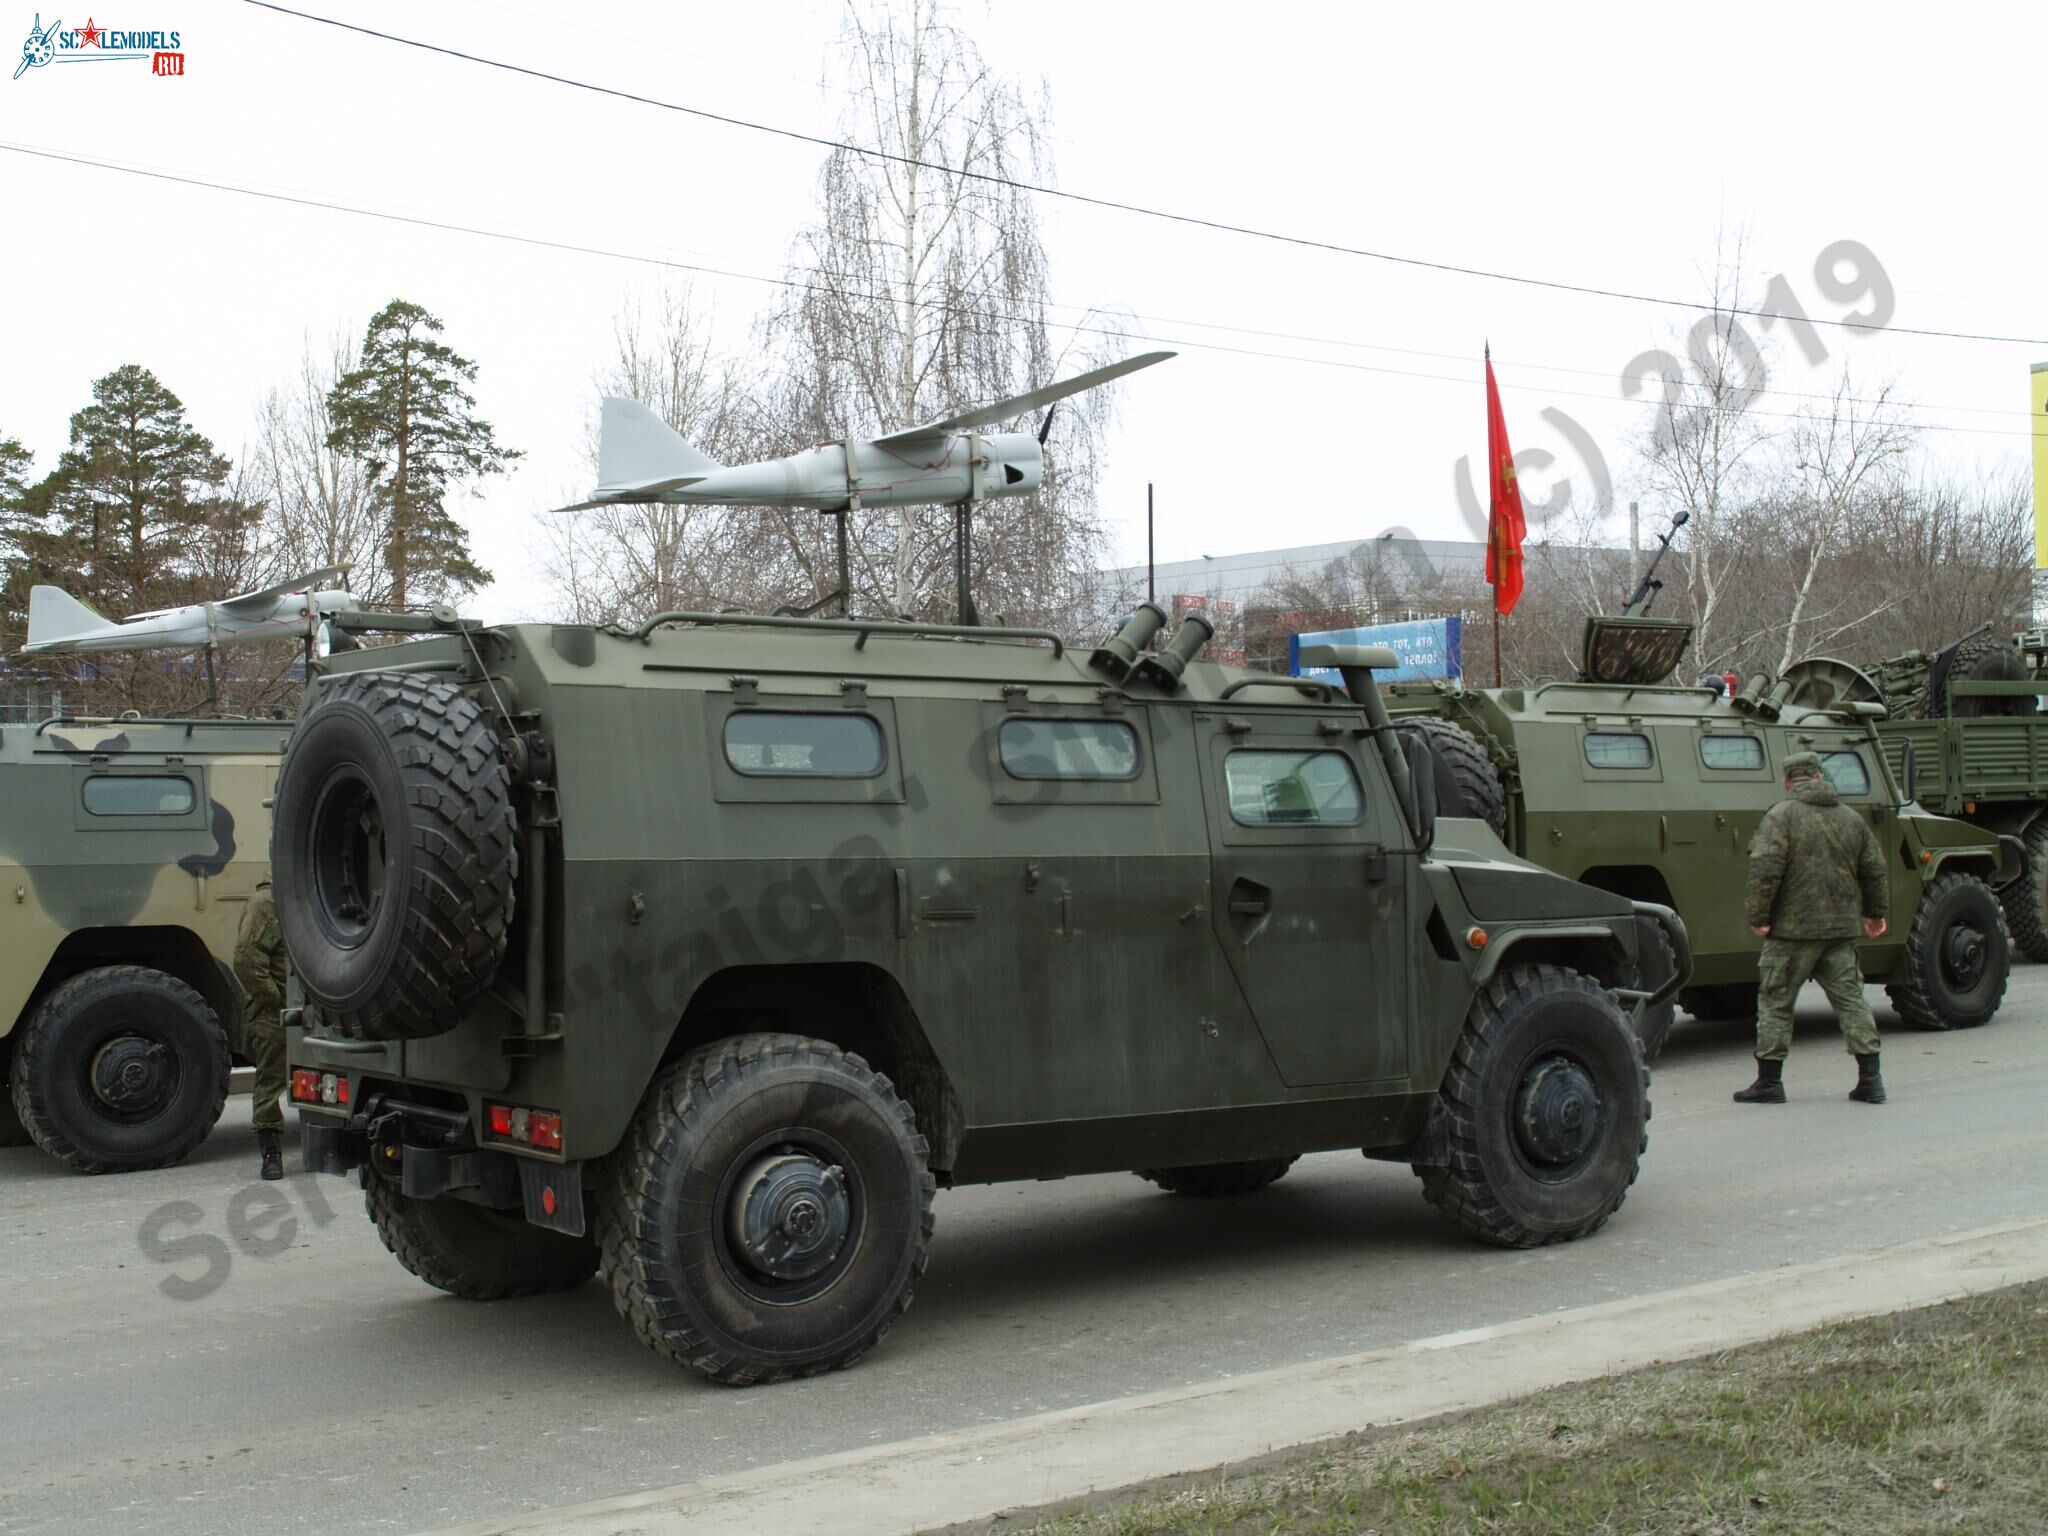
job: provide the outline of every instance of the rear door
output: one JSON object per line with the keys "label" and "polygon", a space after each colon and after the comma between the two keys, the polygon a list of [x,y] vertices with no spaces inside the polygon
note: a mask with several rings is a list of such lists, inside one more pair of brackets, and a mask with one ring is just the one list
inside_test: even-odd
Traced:
{"label": "rear door", "polygon": [[1351,717],[1247,712],[1242,718],[1198,711],[1196,733],[1212,852],[1210,925],[1285,1083],[1295,1087],[1343,1083],[1395,1083],[1406,1078],[1409,920],[1415,869],[1412,843],[1381,774],[1367,772]]}

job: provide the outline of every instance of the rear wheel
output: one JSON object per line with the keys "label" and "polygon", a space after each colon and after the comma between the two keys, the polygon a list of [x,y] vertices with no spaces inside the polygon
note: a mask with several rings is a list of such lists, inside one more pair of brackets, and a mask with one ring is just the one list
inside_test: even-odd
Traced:
{"label": "rear wheel", "polygon": [[[1647,917],[1638,916],[1636,920],[1639,954],[1637,988],[1653,991],[1660,989],[1670,981],[1677,968],[1676,952],[1662,925]],[[1645,1061],[1654,1061],[1664,1048],[1675,1022],[1678,1001],[1673,997],[1643,1013],[1634,1023]]]}
{"label": "rear wheel", "polygon": [[1439,1092],[1450,1127],[1449,1165],[1417,1167],[1425,1196],[1447,1222],[1483,1242],[1528,1248],[1584,1236],[1598,1229],[1623,1204],[1647,1142],[1649,1076],[1638,1041],[1611,994],[1590,978],[1549,964],[1517,966],[1492,979],[1474,1003]]}
{"label": "rear wheel", "polygon": [[1678,1000],[1681,1007],[1697,1019],[1709,1021],[1753,1019],[1757,1011],[1760,986],[1755,982],[1694,985],[1682,990]]}
{"label": "rear wheel", "polygon": [[1284,1176],[1298,1159],[1292,1157],[1138,1170],[1137,1175],[1168,1193],[1201,1197],[1240,1195],[1268,1187]]}
{"label": "rear wheel", "polygon": [[1958,872],[1939,875],[1923,890],[1908,933],[1905,957],[1886,985],[1887,995],[1902,1019],[1915,1027],[1939,1030],[1982,1026],[1997,1013],[2009,976],[2011,946],[2000,905],[1990,888],[1973,876]]}
{"label": "rear wheel", "polygon": [[598,1268],[599,1251],[594,1241],[530,1225],[518,1211],[499,1211],[446,1195],[430,1199],[407,1198],[389,1179],[372,1174],[365,1189],[366,1206],[383,1243],[408,1271],[439,1289],[472,1300],[496,1300],[567,1290],[586,1281]]}
{"label": "rear wheel", "polygon": [[162,972],[135,966],[107,966],[75,976],[39,1003],[17,1045],[9,1082],[14,1114],[41,1148],[74,1170],[87,1173],[124,1172],[165,1166],[183,1159],[206,1138],[224,1110],[230,1067],[225,1039],[214,1013],[197,990]]}
{"label": "rear wheel", "polygon": [[2023,836],[2025,855],[2023,872],[1997,892],[2013,946],[2029,960],[2048,963],[2048,818],[2029,825]]}
{"label": "rear wheel", "polygon": [[1432,749],[1438,778],[1437,787],[1440,814],[1471,817],[1484,820],[1498,837],[1506,838],[1507,806],[1505,788],[1483,744],[1457,724],[1432,716],[1411,716],[1394,720],[1394,729],[1403,736],[1420,736]]}
{"label": "rear wheel", "polygon": [[649,1347],[724,1384],[750,1386],[847,1366],[879,1342],[910,1302],[930,1248],[934,1183],[911,1111],[863,1060],[826,1042],[790,1035],[758,1034],[730,1038],[692,1054],[656,1077],[618,1154],[597,1208],[606,1277],[618,1309]]}
{"label": "rear wheel", "polygon": [[11,1090],[11,1067],[15,1036],[0,1038],[0,1149],[27,1145],[32,1139],[14,1108]]}

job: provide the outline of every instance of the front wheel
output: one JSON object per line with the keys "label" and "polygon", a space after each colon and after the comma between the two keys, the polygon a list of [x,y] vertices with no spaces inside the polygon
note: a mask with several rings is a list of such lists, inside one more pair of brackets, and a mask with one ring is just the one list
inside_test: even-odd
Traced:
{"label": "front wheel", "polygon": [[1493,978],[1474,1002],[1440,1090],[1449,1125],[1450,1155],[1447,1167],[1417,1165],[1425,1196],[1448,1223],[1485,1242],[1512,1247],[1531,1247],[1586,1236],[1599,1228],[1620,1207],[1637,1175],[1651,1108],[1641,1046],[1612,995],[1585,975],[1546,964],[1516,966]]}
{"label": "front wheel", "polygon": [[726,1385],[755,1385],[847,1366],[874,1346],[909,1304],[929,1251],[935,1183],[910,1109],[862,1059],[826,1042],[790,1035],[756,1034],[727,1039],[692,1054],[657,1076],[623,1142],[597,1206],[604,1269],[617,1308],[649,1347]]}
{"label": "front wheel", "polygon": [[2013,945],[2025,958],[2037,962],[2048,962],[2048,817],[2029,825],[2024,835],[2024,865],[2020,875],[1997,892]]}
{"label": "front wheel", "polygon": [[567,1290],[586,1281],[599,1267],[595,1241],[533,1226],[518,1212],[503,1212],[445,1195],[426,1200],[405,1196],[389,1179],[373,1174],[365,1185],[365,1204],[382,1242],[409,1272],[443,1291],[472,1300],[497,1300]]}
{"label": "front wheel", "polygon": [[145,967],[115,965],[84,972],[58,987],[39,1003],[15,1049],[9,1084],[14,1113],[41,1149],[71,1168],[84,1173],[126,1172],[161,1167],[180,1161],[204,1141],[223,1111],[230,1069],[226,1040],[212,1010],[200,994],[177,978]]}
{"label": "front wheel", "polygon": [[1989,887],[1976,877],[1958,872],[1938,875],[1923,891],[1908,932],[1904,959],[1886,984],[1887,995],[1901,1018],[1915,1027],[1938,1030],[1975,1027],[1986,1023],[1998,1011],[2009,977],[2011,943],[1998,900]]}

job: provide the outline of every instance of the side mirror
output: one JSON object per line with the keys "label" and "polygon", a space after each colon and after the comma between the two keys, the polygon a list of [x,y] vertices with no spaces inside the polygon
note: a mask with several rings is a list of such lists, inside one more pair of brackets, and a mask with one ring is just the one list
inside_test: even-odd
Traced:
{"label": "side mirror", "polygon": [[1902,786],[1906,802],[1918,802],[1918,764],[1915,744],[1910,740],[1904,743],[1902,758]]}
{"label": "side mirror", "polygon": [[1404,744],[1414,805],[1414,831],[1418,848],[1425,853],[1433,846],[1438,810],[1437,769],[1435,755],[1428,742],[1418,734],[1407,734]]}

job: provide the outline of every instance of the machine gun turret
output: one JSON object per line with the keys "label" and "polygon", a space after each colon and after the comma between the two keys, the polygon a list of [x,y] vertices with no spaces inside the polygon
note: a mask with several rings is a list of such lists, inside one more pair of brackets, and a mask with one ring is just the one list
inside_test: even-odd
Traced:
{"label": "machine gun turret", "polygon": [[1687,524],[1689,513],[1680,511],[1662,536],[1638,584],[1619,615],[1587,617],[1579,681],[1643,686],[1663,683],[1676,668],[1693,636],[1693,625],[1684,621],[1651,618],[1648,611],[1662,585],[1655,573],[1677,530]]}

